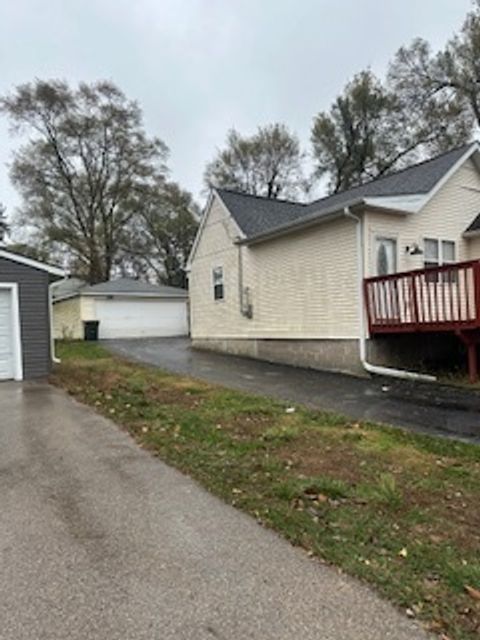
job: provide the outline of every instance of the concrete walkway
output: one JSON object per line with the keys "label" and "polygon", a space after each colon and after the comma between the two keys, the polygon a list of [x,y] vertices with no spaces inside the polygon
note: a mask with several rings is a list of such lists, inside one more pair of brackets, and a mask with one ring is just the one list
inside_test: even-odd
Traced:
{"label": "concrete walkway", "polygon": [[364,586],[307,557],[305,553],[257,525],[254,520],[219,501],[189,479],[138,448],[131,439],[112,423],[48,385],[0,384],[0,565],[0,639],[5,640],[304,640],[424,640],[428,637],[414,624]]}
{"label": "concrete walkway", "polygon": [[361,378],[335,373],[314,371],[192,349],[188,339],[145,339],[105,341],[106,346],[128,358],[148,363],[170,371],[195,377],[234,388],[340,413],[354,419],[375,421],[407,428],[413,430],[480,443],[480,393],[434,384],[402,381],[389,378]]}

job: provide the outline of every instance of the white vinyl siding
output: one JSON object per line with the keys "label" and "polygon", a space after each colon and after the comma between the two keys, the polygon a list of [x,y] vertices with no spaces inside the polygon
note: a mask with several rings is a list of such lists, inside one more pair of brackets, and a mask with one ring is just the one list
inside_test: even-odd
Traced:
{"label": "white vinyl siding", "polygon": [[66,339],[79,340],[83,339],[83,326],[81,316],[81,297],[76,297],[56,302],[53,305],[53,330],[55,339]]}
{"label": "white vinyl siding", "polygon": [[[406,271],[424,267],[424,239],[442,240],[455,243],[455,261],[462,261],[480,257],[480,241],[476,244],[470,239],[464,237],[463,232],[477,215],[480,209],[480,176],[471,159],[467,160],[451,177],[425,206],[419,212],[401,215],[369,211],[365,217],[365,238],[367,245],[365,268],[368,275],[375,275],[376,270],[374,245],[376,237],[394,235],[397,239],[398,260],[397,271]],[[422,249],[422,254],[412,255],[405,249],[416,245]],[[445,254],[452,250],[445,245],[443,250]],[[439,258],[442,250],[440,246]],[[447,261],[447,254],[443,258]]]}
{"label": "white vinyl siding", "polygon": [[[234,338],[238,337],[303,339],[312,338],[350,338],[358,336],[358,296],[356,274],[356,228],[352,220],[342,219],[254,246],[241,248],[233,243],[241,232],[216,196],[209,211],[194,257],[190,274],[191,328],[193,338]],[[215,304],[212,293],[212,270],[222,264],[225,293],[223,304]],[[241,312],[239,273],[239,254],[242,250],[243,276],[243,291],[248,290],[248,302],[251,306],[252,318]]]}

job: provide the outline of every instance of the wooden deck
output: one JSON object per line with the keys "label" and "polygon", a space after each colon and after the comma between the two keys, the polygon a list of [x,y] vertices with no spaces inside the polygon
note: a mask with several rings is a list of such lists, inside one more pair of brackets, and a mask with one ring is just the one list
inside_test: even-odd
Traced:
{"label": "wooden deck", "polygon": [[480,261],[476,260],[447,265],[368,278],[364,280],[364,295],[370,335],[394,333],[441,332],[454,332],[468,348],[470,376],[472,380],[477,378],[476,346],[480,339]]}

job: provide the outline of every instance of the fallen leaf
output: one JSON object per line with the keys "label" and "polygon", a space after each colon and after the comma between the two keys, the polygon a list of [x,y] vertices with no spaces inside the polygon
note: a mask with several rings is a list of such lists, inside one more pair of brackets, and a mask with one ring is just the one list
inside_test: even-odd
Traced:
{"label": "fallen leaf", "polygon": [[466,586],[464,588],[468,595],[474,599],[480,601],[480,590],[479,590],[468,585],[464,585]]}

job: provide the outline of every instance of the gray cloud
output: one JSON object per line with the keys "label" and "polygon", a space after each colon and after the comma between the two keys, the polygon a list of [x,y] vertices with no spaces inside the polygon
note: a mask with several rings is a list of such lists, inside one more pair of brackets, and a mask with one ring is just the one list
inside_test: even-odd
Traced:
{"label": "gray cloud", "polygon": [[[405,0],[400,3],[364,0],[157,0],[4,0],[0,5],[0,94],[35,77],[47,78],[60,77],[73,83],[80,80],[111,79],[142,106],[148,131],[163,138],[170,147],[172,177],[198,195],[201,189],[204,165],[223,142],[227,129],[233,125],[243,132],[252,132],[258,125],[281,120],[296,131],[307,148],[312,117],[318,111],[327,107],[349,78],[357,71],[368,66],[381,74],[397,48],[417,36],[423,36],[438,48],[459,27],[470,4],[469,0]],[[0,199],[12,210],[17,200],[9,181],[6,164],[19,140],[8,136],[6,122],[0,122]]]}

